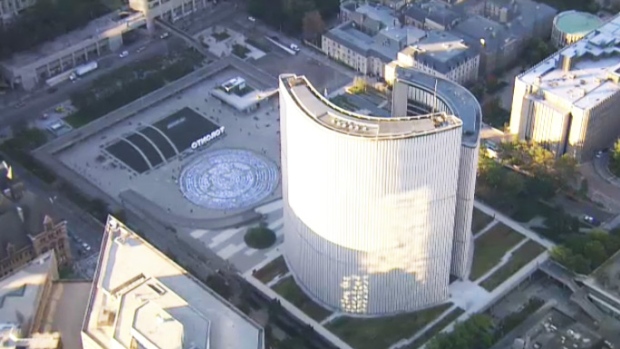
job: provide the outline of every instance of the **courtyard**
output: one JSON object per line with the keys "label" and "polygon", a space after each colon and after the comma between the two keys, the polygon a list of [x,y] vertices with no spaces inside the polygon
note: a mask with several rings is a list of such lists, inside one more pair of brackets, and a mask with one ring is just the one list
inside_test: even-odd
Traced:
{"label": "courtyard", "polygon": [[77,172],[105,192],[119,199],[128,192],[136,193],[152,204],[159,205],[163,210],[181,217],[206,219],[222,217],[273,201],[280,196],[279,159],[279,116],[276,99],[266,100],[256,112],[248,113],[239,112],[210,96],[208,91],[232,78],[241,76],[255,89],[268,90],[277,88],[254,80],[231,67],[180,93],[170,97],[118,124],[57,155],[62,163]]}

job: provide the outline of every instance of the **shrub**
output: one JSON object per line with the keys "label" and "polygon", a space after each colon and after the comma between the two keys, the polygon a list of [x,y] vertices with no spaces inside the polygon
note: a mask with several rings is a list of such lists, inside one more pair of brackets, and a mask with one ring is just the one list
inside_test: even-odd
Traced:
{"label": "shrub", "polygon": [[244,237],[245,243],[250,247],[257,249],[265,249],[270,247],[274,244],[276,240],[276,236],[274,232],[265,225],[263,223],[257,227],[250,228],[246,233]]}

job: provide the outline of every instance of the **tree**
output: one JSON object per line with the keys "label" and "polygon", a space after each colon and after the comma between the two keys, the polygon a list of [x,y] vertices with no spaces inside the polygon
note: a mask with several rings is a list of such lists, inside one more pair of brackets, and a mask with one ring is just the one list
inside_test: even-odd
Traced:
{"label": "tree", "polygon": [[620,140],[618,140],[614,145],[611,151],[610,158],[609,166],[610,170],[616,177],[620,177]]}
{"label": "tree", "polygon": [[493,325],[491,317],[481,314],[475,314],[467,320],[461,323],[456,324],[453,331],[449,333],[442,333],[431,339],[425,347],[428,349],[468,349],[489,348],[493,343],[493,334],[492,329]]}
{"label": "tree", "polygon": [[578,176],[577,163],[576,159],[572,157],[565,154],[555,161],[553,165],[554,179],[556,182],[557,187],[565,189],[571,186],[577,180]]}
{"label": "tree", "polygon": [[515,197],[524,190],[525,186],[524,180],[522,175],[513,171],[510,171],[503,176],[501,180],[502,185],[501,186],[503,190],[507,196]]}
{"label": "tree", "polygon": [[304,38],[308,40],[314,42],[318,40],[325,29],[325,24],[323,21],[321,14],[318,10],[313,10],[305,14],[302,21],[302,25]]}

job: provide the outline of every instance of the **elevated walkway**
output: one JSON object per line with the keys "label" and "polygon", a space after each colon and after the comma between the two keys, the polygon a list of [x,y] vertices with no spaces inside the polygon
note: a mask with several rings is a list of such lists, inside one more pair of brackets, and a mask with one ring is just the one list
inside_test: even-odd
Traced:
{"label": "elevated walkway", "polygon": [[208,49],[204,47],[202,43],[186,32],[178,28],[172,24],[165,21],[159,18],[157,18],[153,21],[159,26],[170,33],[182,39],[189,45],[195,49],[204,56],[210,59],[214,60],[219,59],[215,55],[208,51]]}
{"label": "elevated walkway", "polygon": [[551,260],[549,260],[539,266],[540,270],[544,272],[549,276],[561,283],[571,290],[572,294],[570,300],[577,305],[589,316],[601,325],[612,319],[604,313],[595,305],[589,300],[587,291],[577,284],[574,279],[584,279],[577,276],[573,273],[557,263]]}

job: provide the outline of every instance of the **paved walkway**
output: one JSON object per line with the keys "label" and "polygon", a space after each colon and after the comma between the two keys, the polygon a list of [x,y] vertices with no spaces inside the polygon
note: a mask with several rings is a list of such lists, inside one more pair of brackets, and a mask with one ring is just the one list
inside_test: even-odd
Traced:
{"label": "paved walkway", "polygon": [[490,230],[497,225],[498,221],[495,219],[488,224],[484,228],[474,235],[474,239],[478,238]]}
{"label": "paved walkway", "polygon": [[447,333],[452,331],[455,324],[466,320],[473,315],[484,311],[499,299],[503,297],[511,291],[533,273],[537,270],[539,265],[547,261],[549,257],[549,252],[545,252],[522,268],[516,273],[490,293],[490,301],[483,305],[482,306],[478,305],[469,309],[456,320],[456,321],[449,325],[439,333]]}
{"label": "paved walkway", "polygon": [[548,249],[553,248],[556,244],[547,239],[542,237],[535,232],[527,228],[496,210],[488,205],[476,200],[473,205],[478,209],[491,216],[495,219],[503,223],[516,231],[537,242]]}
{"label": "paved walkway", "polygon": [[285,309],[298,318],[308,324],[312,326],[315,331],[331,342],[340,349],[354,349],[335,335],[326,329],[318,322],[308,316],[284,298],[252,276],[243,275],[244,279],[265,294],[273,299],[277,299]]}

